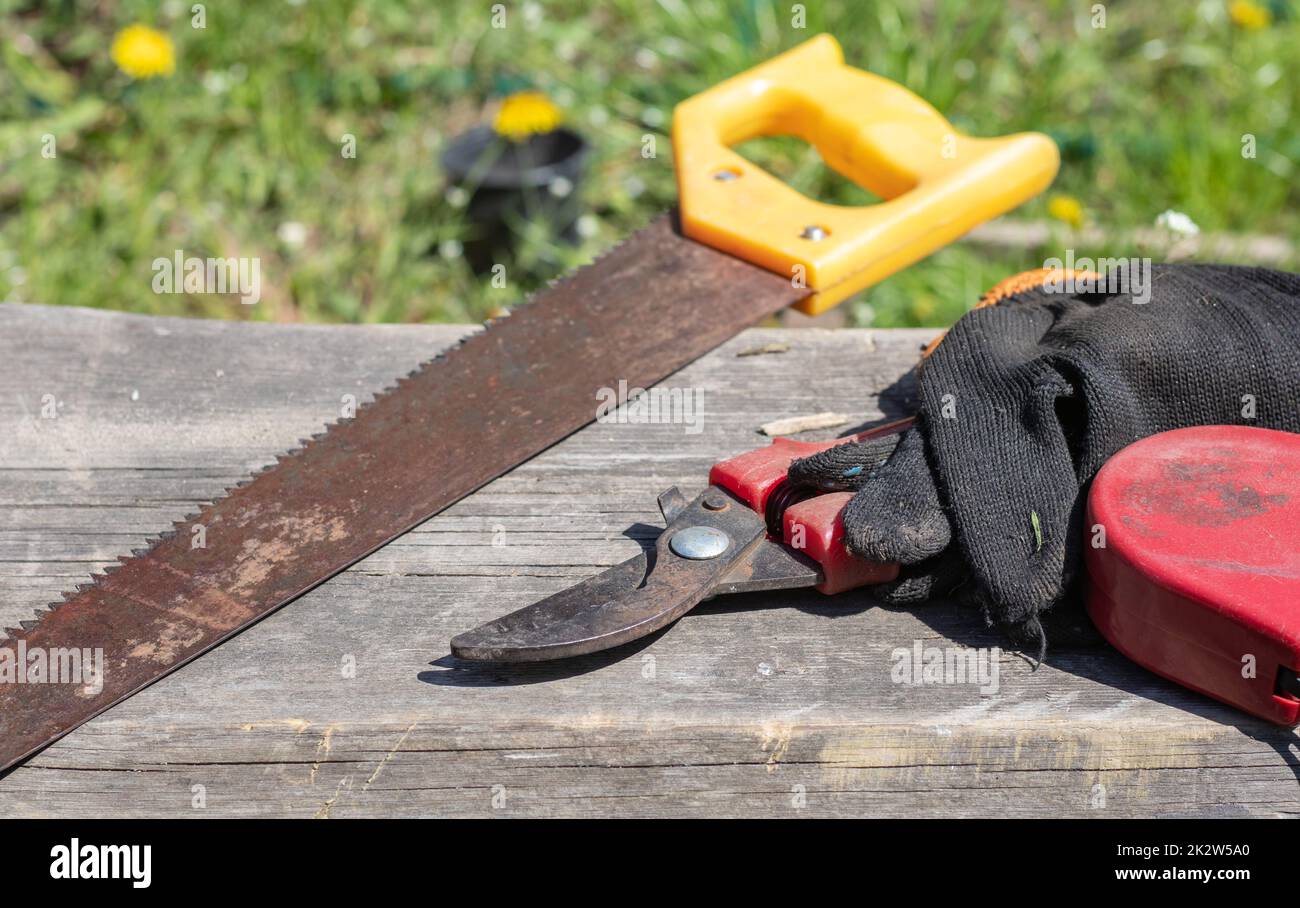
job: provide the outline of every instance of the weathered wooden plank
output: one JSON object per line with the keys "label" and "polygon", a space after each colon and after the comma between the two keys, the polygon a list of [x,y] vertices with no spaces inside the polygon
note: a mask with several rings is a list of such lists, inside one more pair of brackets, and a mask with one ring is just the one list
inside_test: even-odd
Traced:
{"label": "weathered wooden plank", "polygon": [[[1241,716],[1136,669],[1084,631],[1062,638],[1038,672],[1014,652],[998,652],[998,689],[983,694],[975,684],[895,684],[896,650],[922,646],[1002,647],[1002,638],[956,606],[932,605],[909,612],[874,608],[862,596],[829,600],[811,592],[768,594],[708,603],[667,632],[616,654],[511,670],[458,665],[446,655],[450,636],[503,610],[519,607],[635,553],[659,524],[654,495],[670,484],[699,488],[712,461],[765,442],[754,429],[775,417],[837,409],[861,422],[907,411],[908,368],[929,331],[751,331],[665,383],[705,395],[698,432],[681,424],[591,426],[450,509],[237,638],[72,734],[0,781],[0,815],[692,815],[1215,815],[1300,813],[1300,755],[1294,734]],[[144,318],[103,312],[9,305],[0,307],[0,621],[10,625],[333,419],[348,393],[361,400],[461,335],[465,328],[276,326]],[[738,357],[734,354],[772,341],[789,345],[788,353]],[[41,418],[46,394],[62,404],[52,419]]]}

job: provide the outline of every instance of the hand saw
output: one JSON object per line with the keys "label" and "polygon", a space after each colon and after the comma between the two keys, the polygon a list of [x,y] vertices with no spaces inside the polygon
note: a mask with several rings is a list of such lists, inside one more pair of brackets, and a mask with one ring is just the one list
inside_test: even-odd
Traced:
{"label": "hand saw", "polygon": [[[231,636],[594,419],[603,389],[650,386],[742,330],[792,304],[815,315],[1043,190],[1055,174],[1059,156],[1049,139],[1033,133],[984,140],[961,135],[933,108],[897,84],[844,65],[838,44],[825,34],[678,105],[672,127],[680,212],[664,218],[378,394],[374,400],[270,466],[14,630],[1,648],[30,653],[102,648],[104,669],[97,694],[73,684],[0,685],[0,769],[9,767]],[[730,149],[738,142],[770,133],[793,134],[813,144],[832,167],[887,201],[860,208],[832,206],[808,200]]]}
{"label": "hand saw", "polygon": [[452,638],[451,654],[465,660],[491,662],[530,662],[564,658],[605,650],[636,640],[669,625],[705,599],[724,594],[811,587],[827,596],[895,579],[899,565],[869,562],[851,555],[845,545],[842,512],[853,494],[802,487],[786,478],[790,463],[842,444],[896,435],[912,427],[913,419],[907,417],[849,437],[823,442],[800,442],[780,437],[769,445],[713,465],[709,487],[689,503],[675,486],[660,495],[658,501],[666,526],[652,550],[613,567],[584,582]]}

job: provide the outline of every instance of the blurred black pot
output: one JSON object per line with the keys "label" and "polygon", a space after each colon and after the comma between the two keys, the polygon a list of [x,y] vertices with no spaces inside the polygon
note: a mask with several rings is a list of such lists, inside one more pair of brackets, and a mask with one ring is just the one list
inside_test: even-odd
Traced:
{"label": "blurred black pot", "polygon": [[563,127],[516,142],[503,138],[489,127],[479,126],[453,139],[442,155],[442,163],[452,185],[458,186],[470,195],[466,208],[469,232],[464,244],[465,259],[477,273],[487,273],[495,263],[512,256],[521,224],[545,222],[552,237],[569,243],[577,240],[576,223],[581,212],[580,191],[589,145],[580,135]]}

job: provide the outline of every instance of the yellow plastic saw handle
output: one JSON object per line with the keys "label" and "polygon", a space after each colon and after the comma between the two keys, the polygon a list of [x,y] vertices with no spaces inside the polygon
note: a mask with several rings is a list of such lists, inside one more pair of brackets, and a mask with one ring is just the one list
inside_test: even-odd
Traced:
{"label": "yellow plastic saw handle", "polygon": [[[687,236],[805,284],[816,293],[798,305],[810,315],[823,311],[965,234],[973,227],[1020,204],[1051,184],[1060,159],[1053,141],[1035,132],[982,140],[961,135],[933,107],[896,83],[844,65],[841,48],[832,36],[824,34],[679,104],[674,112],[673,141],[682,229]],[[805,197],[730,148],[757,135],[792,134],[814,145],[828,165],[886,201],[858,207],[824,204]]]}

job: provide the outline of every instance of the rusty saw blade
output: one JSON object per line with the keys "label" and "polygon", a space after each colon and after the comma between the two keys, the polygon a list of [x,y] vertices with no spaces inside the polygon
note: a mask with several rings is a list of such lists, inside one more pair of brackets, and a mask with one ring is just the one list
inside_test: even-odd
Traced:
{"label": "rusty saw blade", "polygon": [[[507,316],[401,379],[348,419],[338,422],[139,551],[24,623],[2,643],[20,662],[23,653],[103,649],[103,674],[96,684],[0,684],[0,770],[6,769],[294,599],[438,512],[595,419],[599,390],[650,386],[736,334],[807,295],[784,278],[682,237],[668,215]],[[204,526],[205,547],[192,548],[192,526]]]}

